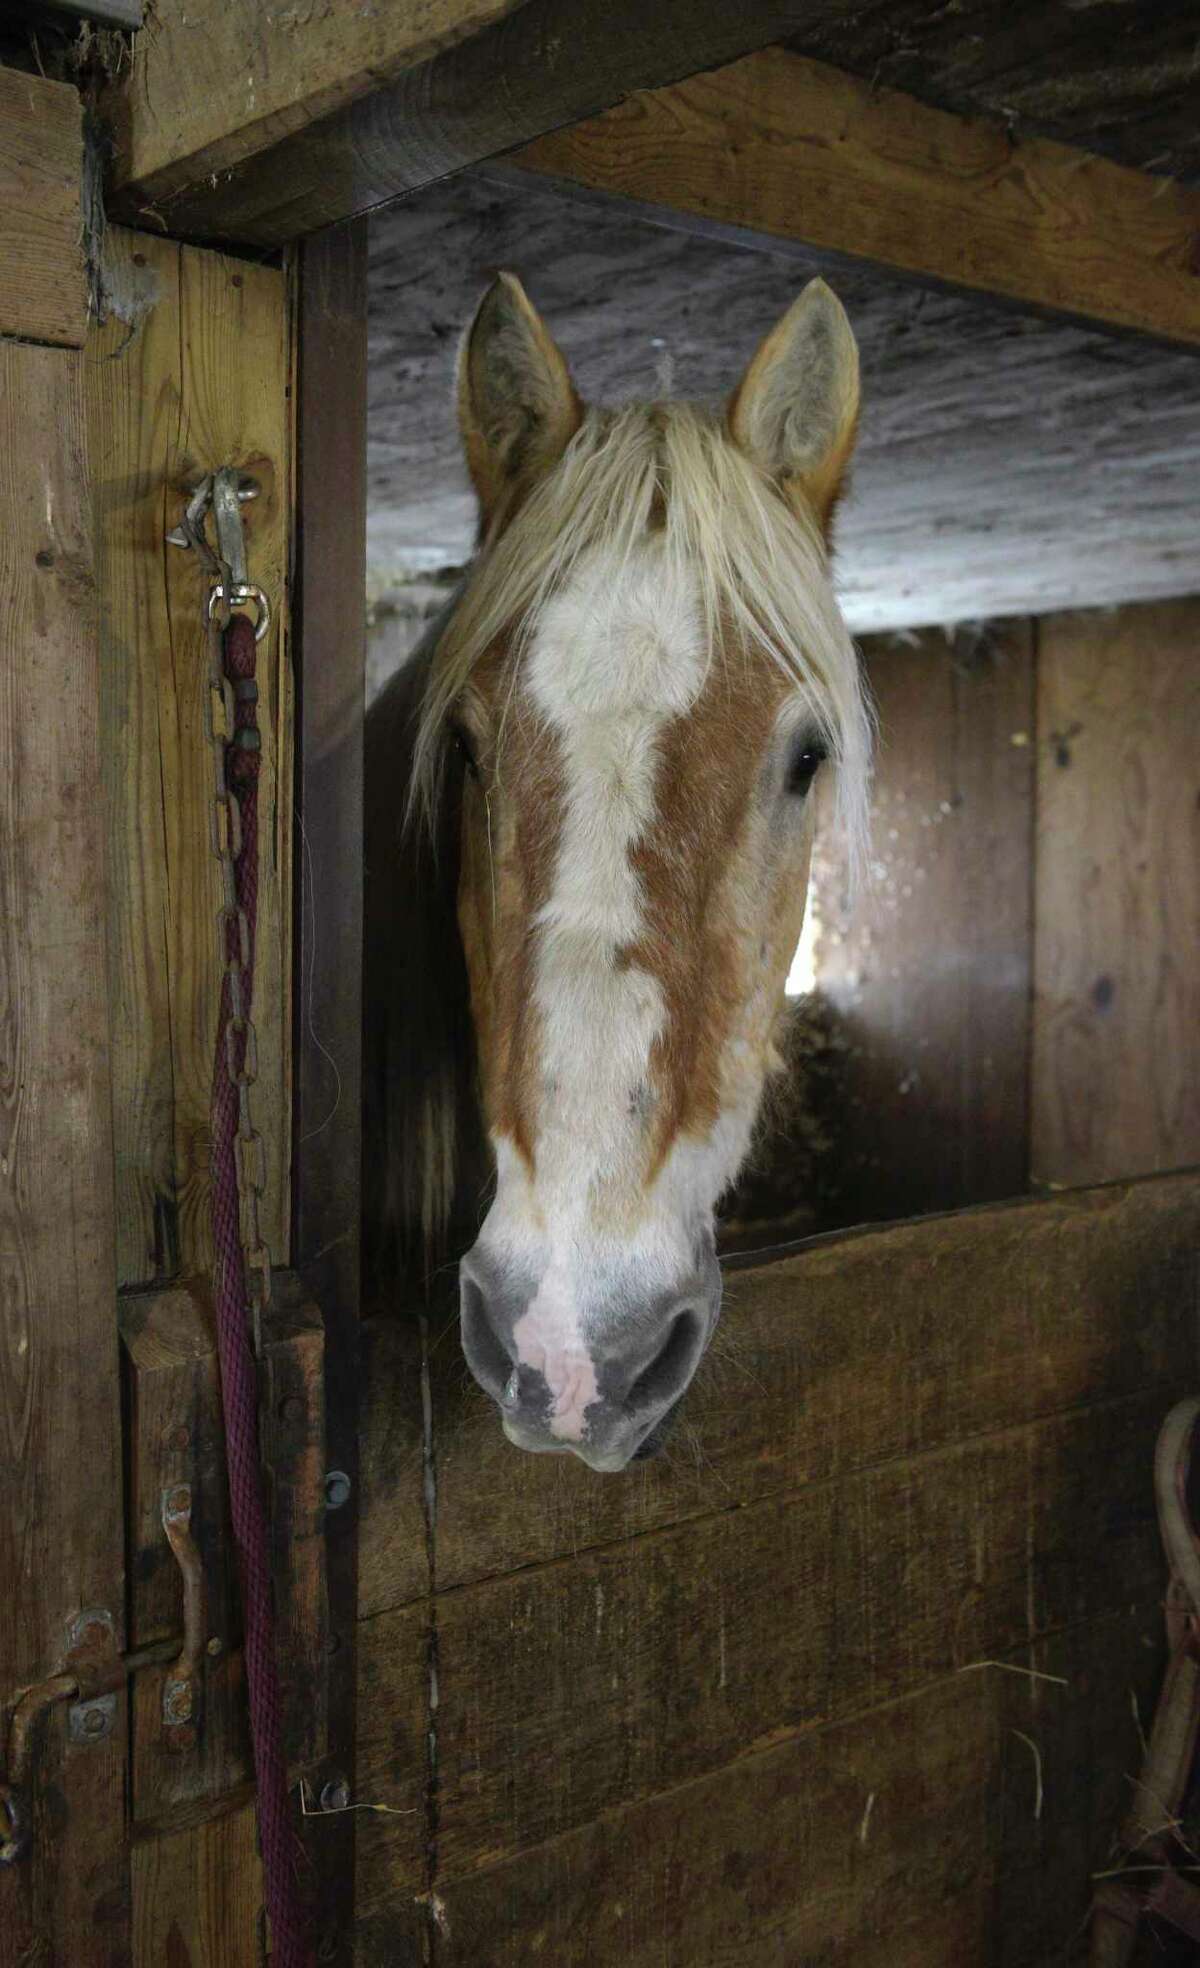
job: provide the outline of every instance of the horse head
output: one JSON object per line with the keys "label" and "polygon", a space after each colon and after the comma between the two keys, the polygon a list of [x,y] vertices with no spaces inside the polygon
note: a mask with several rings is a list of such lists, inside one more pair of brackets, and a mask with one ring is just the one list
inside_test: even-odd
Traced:
{"label": "horse head", "polygon": [[659,1446],[713,1332],[721,1304],[713,1210],[746,1154],[774,1052],[772,1038],[804,912],[812,836],[810,790],[819,771],[836,774],[839,825],[862,828],[871,727],[854,650],[833,598],[826,543],[853,445],[859,398],[857,347],[842,308],[822,281],[812,282],[759,349],[722,415],[667,401],[589,410],[519,281],[502,274],[483,300],[461,350],[457,395],[462,438],[480,506],[480,551],[430,662],[419,718],[415,786],[432,811],[449,772],[462,779],[458,922],[468,972],[483,1114],[495,1158],[495,1194],[460,1271],[462,1343],[474,1377],[496,1404],[508,1439],[528,1451],[572,1451],[596,1469],[617,1470]]}

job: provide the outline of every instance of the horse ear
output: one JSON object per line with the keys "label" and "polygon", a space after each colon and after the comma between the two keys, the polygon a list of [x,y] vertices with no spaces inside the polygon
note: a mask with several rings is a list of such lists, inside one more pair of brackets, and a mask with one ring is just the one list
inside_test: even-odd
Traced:
{"label": "horse ear", "polygon": [[760,346],[730,402],[727,415],[732,439],[793,498],[803,497],[827,532],[853,450],[859,406],[859,362],[857,345],[843,306],[823,280],[814,278]]}
{"label": "horse ear", "polygon": [[580,424],[584,410],[572,383],[564,357],[516,277],[503,271],[485,294],[461,347],[458,368],[458,414],[465,452],[486,525],[513,490],[553,466]]}

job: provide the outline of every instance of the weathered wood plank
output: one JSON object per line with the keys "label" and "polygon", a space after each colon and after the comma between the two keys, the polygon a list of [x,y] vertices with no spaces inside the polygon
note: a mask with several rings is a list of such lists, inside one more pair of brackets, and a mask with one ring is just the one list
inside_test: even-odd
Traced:
{"label": "weathered wood plank", "polygon": [[[326,1465],[349,1478],[349,1500],[327,1518],[329,1740],[353,1795],[359,1471],[362,1002],[363,720],[365,704],[366,221],[358,221],[308,239],[297,254],[296,513],[297,763],[299,910],[296,980],[294,1257],[325,1317]],[[321,1943],[331,1963],[347,1959],[353,1930],[354,1843],[360,1814],[349,1812],[306,1823],[309,1851],[317,1869]]]}
{"label": "weathered wood plank", "polygon": [[[20,1690],[55,1672],[71,1644],[67,1623],[85,1607],[107,1611],[116,1647],[124,1643],[124,1573],[117,1338],[113,1316],[114,1253],[105,953],[103,808],[100,779],[96,624],[80,357],[73,352],[0,343],[0,1304],[0,1581],[0,1716]],[[67,1745],[64,1707],[45,1722],[32,1779],[38,1814],[34,1853],[25,1865],[0,1869],[0,1959],[6,1964],[38,1958],[108,1968],[126,1934],[123,1847],[125,1712],[119,1701],[112,1734],[98,1743]]]}
{"label": "weathered wood plank", "polygon": [[[327,7],[297,15],[289,10],[268,11],[252,0],[189,0],[188,6],[164,9],[135,41],[131,68],[109,94],[106,105],[116,136],[115,180],[119,186],[134,186],[143,204],[235,166],[279,141],[513,11],[521,0],[422,0],[420,5],[357,8]],[[230,87],[230,76],[241,77],[241,87]]]}
{"label": "weathered wood plank", "polygon": [[1051,617],[1039,625],[1038,800],[1031,1166],[1038,1180],[1074,1184],[1200,1162],[1200,772],[1200,601],[1182,601],[1127,609],[1108,617],[1080,613]]}
{"label": "weathered wood plank", "polygon": [[209,1262],[208,1116],[219,979],[215,929],[220,873],[209,846],[210,749],[205,734],[206,642],[201,615],[205,587],[189,554],[163,545],[190,484],[221,463],[237,464],[258,477],[263,495],[245,510],[250,575],[270,596],[275,626],[259,653],[263,761],[260,785],[260,887],[254,1017],[260,1041],[255,1123],[266,1139],[268,1178],[264,1232],[276,1262],[287,1261],[290,1163],[292,709],[286,568],[289,495],[288,312],[283,274],[159,239],[112,230],[107,241],[110,316],[89,342],[87,389],[98,520],[104,748],[111,889],[109,911],[119,1279],[128,1285],[203,1270]]}
{"label": "weathered wood plank", "polygon": [[635,200],[666,222],[730,229],[746,240],[839,254],[1070,317],[1192,345],[1200,344],[1200,279],[1195,260],[1200,190],[1135,171],[1043,139],[1013,140],[1003,123],[954,116],[778,47],[669,87],[631,95],[603,115],[540,138],[507,164],[598,195]]}
{"label": "weathered wood plank", "polygon": [[[1193,1358],[1193,1273],[1200,1242],[1200,1184],[1189,1175],[819,1240],[780,1262],[727,1272],[723,1323],[667,1456],[614,1483],[602,1483],[569,1458],[523,1458],[504,1442],[493,1408],[467,1377],[450,1311],[434,1334],[429,1359],[437,1470],[437,1577],[447,1587],[560,1557],[887,1461],[950,1447],[977,1436],[1146,1389],[1187,1390]],[[368,1614],[414,1599],[428,1590],[423,1541],[419,1339],[414,1326],[376,1319],[365,1330],[360,1608]]]}
{"label": "weathered wood plank", "polygon": [[[192,1492],[191,1529],[203,1566],[207,1643],[191,1740],[183,1743],[162,1728],[163,1667],[143,1668],[134,1680],[135,1726],[131,1789],[135,1824],[164,1826],[219,1810],[226,1795],[251,1782],[236,1554],[230,1526],[215,1328],[208,1280],[194,1280],[161,1292],[129,1295],[119,1308],[126,1367],[131,1568],[131,1643],[137,1647],[183,1632],[182,1577],[162,1526],[163,1491],[185,1482]],[[323,1332],[321,1317],[294,1273],[277,1271],[263,1329],[262,1459],[271,1472],[269,1503],[284,1750],[294,1777],[310,1774],[327,1747],[328,1617],[324,1563],[325,1503]]]}
{"label": "weathered wood plank", "polygon": [[[155,102],[138,100],[147,83],[136,71],[114,93],[108,109],[120,134],[116,170],[118,215],[142,223],[150,205],[165,228],[186,235],[279,244],[351,217],[583,116],[594,115],[632,90],[656,86],[777,40],[809,16],[806,0],[746,0],[735,10],[716,0],[657,0],[652,8],[627,0],[435,0],[417,20],[393,8],[388,19],[330,28],[349,47],[374,32],[403,54],[402,60],[379,61],[341,97],[327,93],[317,26],[307,19],[298,35],[280,23],[275,30],[286,49],[279,75],[286,85],[299,67],[304,80],[287,115],[245,123],[245,103],[229,95],[218,67],[225,121],[216,172],[204,149],[187,156],[196,122],[214,118],[212,105],[190,103],[177,131],[149,129]],[[187,12],[205,27],[219,10],[213,0]],[[231,38],[243,30],[244,5],[226,10]],[[438,35],[435,29],[457,9],[463,32]],[[193,38],[176,26],[171,36],[176,49]],[[154,65],[157,88],[159,54],[146,49],[145,66]],[[165,84],[173,97],[182,87],[174,75]],[[442,54],[423,60],[441,40]],[[850,0],[823,0],[841,10]]]}
{"label": "weathered wood plank", "polygon": [[[1160,1390],[978,1438],[683,1525],[436,1597],[438,1878],[493,1864],[625,1803],[654,1794],[820,1724],[866,1711],[1066,1626],[1155,1598],[1163,1569],[1149,1471],[1168,1395]],[[391,1699],[361,1709],[360,1783],[368,1796],[394,1766],[395,1717]],[[365,1678],[383,1681],[380,1665],[426,1625],[420,1604],[364,1623],[359,1635]],[[395,1691],[403,1716],[411,1696]]]}
{"label": "weathered wood plank", "polygon": [[0,334],[77,348],[83,344],[87,315],[81,237],[82,103],[75,87],[0,66]]}
{"label": "weathered wood plank", "polygon": [[255,1968],[264,1958],[263,1905],[255,1811],[252,1803],[197,1827],[139,1841],[133,1848],[133,1968]]}
{"label": "weathered wood plank", "polygon": [[[1012,1665],[1060,1677],[1064,1685],[997,1670],[954,1676],[887,1708],[739,1758],[726,1768],[636,1805],[617,1799],[603,1817],[494,1867],[438,1882],[438,1960],[450,1968],[517,1968],[537,1959],[572,1968],[619,1961],[635,1968],[747,1967],[957,1968],[986,1960],[997,1968],[1043,1968],[1079,1935],[1090,1896],[1090,1871],[1108,1861],[1110,1833],[1141,1757],[1131,1703],[1149,1714],[1161,1658],[1159,1609],[1151,1605],[1057,1635],[1014,1657]],[[376,1849],[361,1865],[360,1959],[364,1968],[392,1968],[398,1936],[417,1925],[422,1910]]]}
{"label": "weathered wood plank", "polygon": [[1028,1187],[1028,1103],[1033,865],[1034,683],[1032,626],[1020,620],[977,634],[930,631],[917,638],[865,644],[867,672],[879,715],[880,741],[873,791],[873,878],[854,892],[834,828],[819,826],[811,892],[816,984],[835,1009],[846,1044],[844,1106],[838,1116],[836,1221],[891,1219],[1019,1195]]}

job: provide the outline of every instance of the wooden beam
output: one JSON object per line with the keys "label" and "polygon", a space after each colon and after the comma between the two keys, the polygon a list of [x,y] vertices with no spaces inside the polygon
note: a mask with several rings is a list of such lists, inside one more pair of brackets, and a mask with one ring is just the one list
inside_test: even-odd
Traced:
{"label": "wooden beam", "polygon": [[633,202],[664,223],[717,231],[753,243],[864,260],[922,280],[996,296],[1029,308],[1190,345],[1200,346],[1200,188],[1157,178],[1041,138],[1015,142],[1001,123],[949,114],[779,48],[768,48],[711,73],[625,100],[601,116],[542,137],[508,162],[561,186]]}
{"label": "wooden beam", "polygon": [[[812,18],[812,0],[745,0],[736,8],[710,0],[525,0],[433,0],[429,9],[446,51],[426,61],[439,38],[402,32],[411,8],[373,8],[392,54],[337,86],[331,78],[367,29],[341,22],[354,9],[336,9],[341,47],[331,48],[335,30],[256,27],[247,45],[243,36],[252,1],[199,0],[187,8],[188,24],[158,33],[107,105],[117,138],[112,211],[136,224],[155,223],[176,234],[277,245],[352,216],[616,103],[629,91],[656,87],[781,39]],[[246,100],[228,87],[229,74],[251,75],[254,35],[278,40],[287,109],[245,124]],[[195,109],[195,54],[215,81]],[[821,0],[825,14],[850,13],[851,0]],[[193,18],[211,34],[209,43],[191,29]],[[457,8],[458,32],[446,26]],[[221,113],[229,128],[218,136]]]}
{"label": "wooden beam", "polygon": [[478,32],[517,7],[521,0],[410,0],[402,4],[271,9],[251,0],[169,0],[155,9],[153,21],[136,39],[130,69],[107,95],[105,107],[117,145],[115,184],[135,187],[142,206],[237,167],[296,132],[362,97],[439,51]]}
{"label": "wooden beam", "polygon": [[[114,1654],[126,1644],[119,1369],[115,1318],[109,1008],[105,982],[105,871],[91,509],[85,460],[82,356],[76,351],[0,342],[0,1304],[0,1457],[0,1763],[7,1763],[9,1710],[19,1693],[57,1672],[79,1638],[78,1615],[89,1609]],[[34,1848],[22,1864],[0,1867],[0,1962],[7,1968],[36,1959],[96,1968],[126,1958],[126,1871],[123,1853],[128,1705],[121,1691],[112,1697],[111,1725],[93,1741],[69,1733],[65,1702],[54,1707],[37,1732],[33,1770]]]}
{"label": "wooden beam", "polygon": [[[297,387],[295,391],[297,515],[294,597],[297,659],[297,860],[300,873],[295,982],[294,1075],[294,1255],[325,1319],[327,1464],[350,1478],[350,1499],[325,1519],[331,1651],[326,1667],[336,1774],[354,1789],[355,1628],[358,1550],[358,1348],[361,1152],[362,791],[365,642],[365,545],[367,370],[367,224],[363,219],[313,236],[296,254]],[[317,1883],[322,1961],[348,1965],[353,1951],[355,1812],[346,1812],[306,1825]]]}
{"label": "wooden beam", "polygon": [[0,334],[76,348],[82,345],[87,317],[81,242],[80,197],[83,154],[81,101],[75,88],[0,66]]}

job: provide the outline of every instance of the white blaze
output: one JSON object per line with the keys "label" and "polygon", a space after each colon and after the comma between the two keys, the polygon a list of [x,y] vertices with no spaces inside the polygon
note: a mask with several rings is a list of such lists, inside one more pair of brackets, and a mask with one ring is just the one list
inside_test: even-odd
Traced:
{"label": "white blaze", "polygon": [[[634,1256],[628,1236],[616,1241],[594,1225],[591,1206],[602,1183],[636,1184],[646,1122],[637,1102],[666,1016],[661,987],[645,970],[617,964],[620,952],[639,939],[645,926],[643,895],[630,852],[653,826],[659,737],[667,725],[690,710],[704,684],[707,642],[695,585],[670,571],[659,543],[651,540],[622,565],[602,550],[586,556],[542,615],[524,667],[523,691],[513,714],[542,716],[560,741],[565,803],[551,895],[536,921],[535,999],[539,1014],[540,1070],[535,1149],[536,1185],[506,1143],[497,1143],[498,1189],[484,1238],[536,1271],[539,1289],[513,1330],[519,1362],[544,1374],[552,1396],[550,1429],[563,1440],[581,1440],[587,1407],[598,1395],[582,1301],[588,1285]],[[636,1240],[642,1291],[664,1288],[691,1261],[680,1223],[657,1220]]]}

